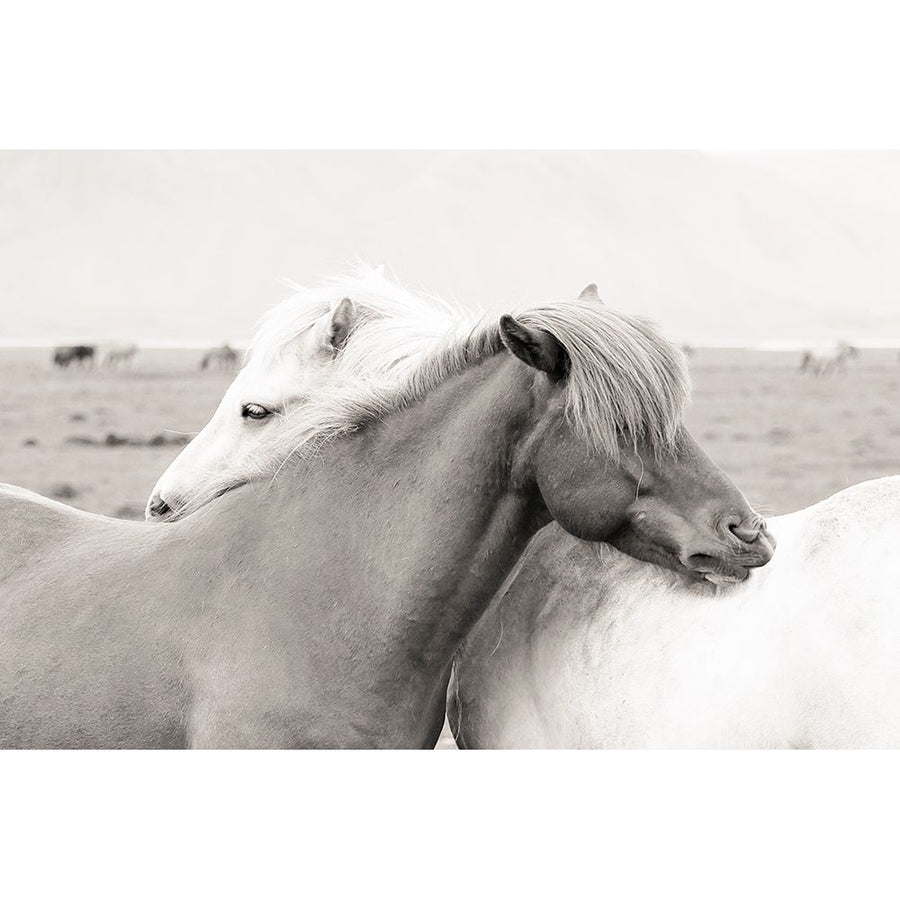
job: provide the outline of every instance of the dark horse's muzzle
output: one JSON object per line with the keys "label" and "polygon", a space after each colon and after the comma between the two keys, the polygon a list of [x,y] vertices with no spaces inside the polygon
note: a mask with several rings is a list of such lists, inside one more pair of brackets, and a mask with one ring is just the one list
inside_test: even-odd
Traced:
{"label": "dark horse's muzzle", "polygon": [[689,554],[681,559],[682,564],[692,573],[714,584],[743,582],[749,575],[749,570],[766,565],[772,559],[776,544],[775,537],[768,531],[763,517],[753,514],[743,519],[733,516],[724,517],[717,527],[720,537],[719,546],[710,552]]}

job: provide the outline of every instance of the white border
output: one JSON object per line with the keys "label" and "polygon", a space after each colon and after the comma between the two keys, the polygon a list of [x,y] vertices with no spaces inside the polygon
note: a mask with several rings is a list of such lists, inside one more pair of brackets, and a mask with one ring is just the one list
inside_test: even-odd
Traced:
{"label": "white border", "polygon": [[894,810],[897,804],[896,753],[723,753],[694,752],[392,753],[8,753],[0,758],[6,793],[0,835],[4,852],[4,882],[9,896],[56,896],[89,890],[92,897],[180,897],[361,896],[516,897],[520,896],[717,897],[888,896],[896,883]]}
{"label": "white border", "polygon": [[889,3],[815,4],[806,0],[762,0],[750,6],[698,0],[587,4],[563,0],[547,6],[466,0],[444,6],[394,0],[377,4],[340,0],[318,5],[259,0],[252,5],[170,0],[136,6],[105,0],[35,0],[6,7],[0,37],[0,83],[4,84],[0,147],[452,148],[843,148],[900,147],[900,123],[896,114],[897,60],[893,8]]}
{"label": "white border", "polygon": [[[5,9],[0,38],[0,145],[7,147],[405,147],[554,148],[595,147],[900,147],[900,117],[896,116],[896,32],[888,4],[753,3],[487,4],[360,3],[231,5],[164,0],[153,4],[32,2]],[[90,891],[92,896],[273,896],[276,884],[291,895],[550,895],[771,897],[882,896],[896,879],[893,863],[898,761],[896,754],[200,754],[58,754],[2,754],[4,882],[11,897]]]}

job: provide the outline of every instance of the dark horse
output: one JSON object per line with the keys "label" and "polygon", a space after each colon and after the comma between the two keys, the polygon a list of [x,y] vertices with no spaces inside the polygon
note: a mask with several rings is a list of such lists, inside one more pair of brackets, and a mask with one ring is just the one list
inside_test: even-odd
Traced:
{"label": "dark horse", "polygon": [[92,364],[95,357],[96,348],[91,345],[75,345],[71,346],[60,346],[55,349],[52,360],[53,364],[62,368],[67,368],[71,363],[76,362],[81,365]]}
{"label": "dark horse", "polygon": [[440,733],[452,657],[535,533],[552,519],[581,539],[608,541],[634,555],[688,572],[714,563],[724,571],[762,565],[772,557],[767,534],[739,491],[697,446],[680,423],[687,391],[683,357],[642,320],[578,299],[504,318],[429,352],[399,385],[351,384],[299,410],[278,477],[249,482],[166,528],[118,521],[77,511],[14,487],[0,494],[0,742],[7,747],[431,747]]}

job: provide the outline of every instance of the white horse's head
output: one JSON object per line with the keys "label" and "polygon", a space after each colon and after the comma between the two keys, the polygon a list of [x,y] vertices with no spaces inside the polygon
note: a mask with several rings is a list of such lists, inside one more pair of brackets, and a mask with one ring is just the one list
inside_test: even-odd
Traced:
{"label": "white horse's head", "polygon": [[211,420],[164,472],[153,489],[146,508],[146,518],[164,522],[182,518],[221,494],[269,469],[274,473],[283,460],[276,457],[283,445],[280,441],[292,413],[309,401],[324,396],[335,383],[358,379],[402,377],[420,354],[474,322],[474,316],[434,297],[412,293],[386,279],[380,270],[367,270],[355,276],[331,280],[315,288],[300,291],[268,312],[248,348],[245,364],[225,394]]}

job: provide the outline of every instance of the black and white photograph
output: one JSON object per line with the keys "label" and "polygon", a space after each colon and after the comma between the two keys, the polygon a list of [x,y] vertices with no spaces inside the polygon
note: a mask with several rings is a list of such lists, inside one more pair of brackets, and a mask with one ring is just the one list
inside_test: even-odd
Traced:
{"label": "black and white photograph", "polygon": [[900,228],[900,153],[639,151],[22,152],[0,155],[7,237],[0,252],[8,334],[2,341],[3,400],[4,547],[0,743],[17,748],[883,748],[900,746],[900,621],[893,570],[881,566],[895,542],[900,495],[900,261],[889,249]]}
{"label": "black and white photograph", "polygon": [[814,10],[794,1],[742,9],[702,3],[520,9],[487,3],[435,8],[408,3],[217,7],[190,0],[142,9],[93,1],[11,8],[0,37],[0,740],[1,835],[11,896],[507,896],[718,897],[891,896],[900,720],[900,138],[895,118],[895,26],[872,4]]}

